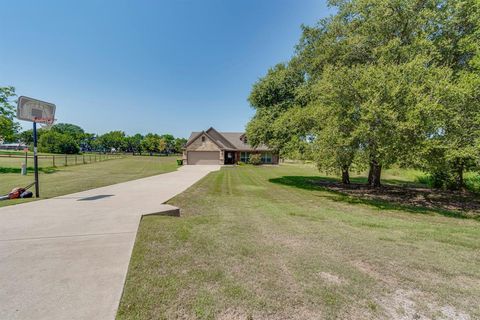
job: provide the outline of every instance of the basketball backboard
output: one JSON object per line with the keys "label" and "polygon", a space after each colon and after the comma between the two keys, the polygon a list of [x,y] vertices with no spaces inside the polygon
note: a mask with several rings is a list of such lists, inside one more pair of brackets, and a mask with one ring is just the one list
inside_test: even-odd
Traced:
{"label": "basketball backboard", "polygon": [[55,119],[55,113],[56,107],[54,104],[46,102],[23,96],[18,98],[17,111],[17,119],[22,120],[29,121],[39,123],[52,124]]}

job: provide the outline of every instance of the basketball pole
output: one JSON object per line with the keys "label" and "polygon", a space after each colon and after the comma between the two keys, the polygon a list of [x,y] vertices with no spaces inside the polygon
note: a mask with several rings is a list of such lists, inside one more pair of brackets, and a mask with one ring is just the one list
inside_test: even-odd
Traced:
{"label": "basketball pole", "polygon": [[39,186],[38,169],[38,165],[37,146],[37,128],[35,120],[33,123],[33,130],[34,150],[34,166],[35,186],[35,194],[36,198],[39,198]]}

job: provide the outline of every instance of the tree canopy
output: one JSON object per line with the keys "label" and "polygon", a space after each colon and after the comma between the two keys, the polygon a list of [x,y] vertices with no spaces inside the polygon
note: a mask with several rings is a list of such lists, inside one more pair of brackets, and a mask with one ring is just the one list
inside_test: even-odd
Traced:
{"label": "tree canopy", "polygon": [[73,137],[67,134],[63,134],[52,130],[48,130],[41,135],[38,141],[39,151],[42,152],[52,153],[71,154],[75,154],[79,153],[80,149],[78,145]]}
{"label": "tree canopy", "polygon": [[142,142],[142,148],[146,151],[150,153],[156,153],[164,151],[166,149],[167,145],[166,139],[160,136],[161,135],[149,133],[145,137]]}
{"label": "tree canopy", "polygon": [[14,139],[15,135],[19,129],[19,125],[14,121],[15,113],[15,108],[12,99],[16,96],[14,87],[8,86],[10,87],[0,87],[0,140],[10,141]]}
{"label": "tree canopy", "polygon": [[313,159],[321,170],[342,172],[343,181],[349,184],[349,170],[354,167],[358,169],[369,169],[369,183],[373,186],[380,186],[382,168],[395,164],[418,167],[431,173],[441,187],[462,188],[464,170],[479,170],[480,122],[479,76],[480,60],[480,2],[473,0],[333,0],[328,3],[336,9],[336,14],[321,20],[314,26],[302,26],[302,36],[291,60],[273,67],[253,85],[249,100],[256,113],[247,126],[248,139],[255,145],[266,144],[278,150],[282,156]]}

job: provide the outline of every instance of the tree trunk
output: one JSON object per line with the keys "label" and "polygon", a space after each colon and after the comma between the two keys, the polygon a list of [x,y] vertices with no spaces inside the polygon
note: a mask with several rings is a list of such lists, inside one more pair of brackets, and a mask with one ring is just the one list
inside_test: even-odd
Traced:
{"label": "tree trunk", "polygon": [[348,166],[344,166],[342,169],[342,183],[345,184],[349,185],[350,183],[349,172],[349,168]]}
{"label": "tree trunk", "polygon": [[381,175],[382,165],[378,164],[375,160],[371,165],[371,180],[369,175],[369,185],[374,188],[380,187],[381,185]]}
{"label": "tree trunk", "polygon": [[368,175],[368,179],[367,181],[368,185],[372,185],[373,179],[373,162],[370,162]]}
{"label": "tree trunk", "polygon": [[456,182],[456,186],[458,190],[465,190],[464,180],[463,173],[463,169],[464,169],[462,164],[458,166],[457,171]]}

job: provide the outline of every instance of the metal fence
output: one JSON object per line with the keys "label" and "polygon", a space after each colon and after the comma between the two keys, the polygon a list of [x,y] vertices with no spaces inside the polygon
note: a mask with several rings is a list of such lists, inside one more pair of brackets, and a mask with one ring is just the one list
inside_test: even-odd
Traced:
{"label": "metal fence", "polygon": [[[38,155],[38,159],[39,167],[60,167],[78,165],[98,162],[115,159],[123,158],[123,155],[115,154],[87,153],[89,154],[71,155],[62,154],[54,155]],[[0,167],[13,168],[19,168],[23,163],[27,163],[27,167],[33,167],[33,155],[29,153],[24,155],[16,154],[0,154]]]}

